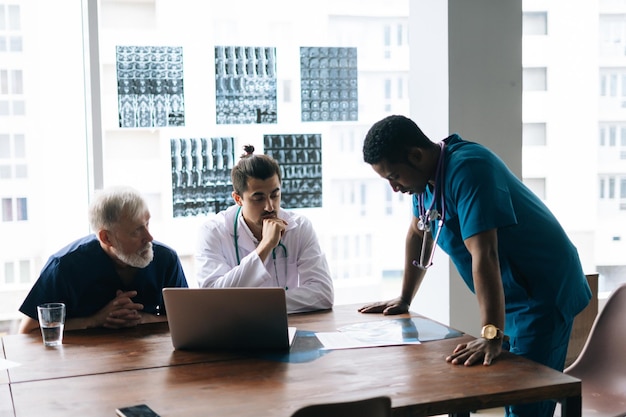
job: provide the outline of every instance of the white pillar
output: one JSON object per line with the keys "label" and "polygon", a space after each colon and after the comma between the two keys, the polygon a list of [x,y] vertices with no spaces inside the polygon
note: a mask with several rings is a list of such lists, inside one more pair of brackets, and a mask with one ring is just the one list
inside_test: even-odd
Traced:
{"label": "white pillar", "polygon": [[[438,141],[455,132],[464,138],[484,144],[498,154],[517,175],[521,177],[522,141],[522,0],[503,1],[493,0],[450,0],[446,1],[411,0],[410,18],[411,78],[411,116],[431,139]],[[480,332],[480,320],[475,296],[469,292],[453,265],[440,254],[439,261],[428,273],[419,295],[413,305],[413,309],[473,335]]]}

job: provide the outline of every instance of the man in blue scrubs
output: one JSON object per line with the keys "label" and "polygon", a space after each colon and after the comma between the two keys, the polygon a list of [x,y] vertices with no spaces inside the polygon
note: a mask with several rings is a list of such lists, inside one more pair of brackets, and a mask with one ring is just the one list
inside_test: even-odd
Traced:
{"label": "man in blue scrubs", "polygon": [[[373,125],[366,136],[363,148],[364,159],[395,191],[413,195],[414,214],[406,239],[406,255],[401,296],[395,299],[371,304],[359,309],[364,313],[398,314],[407,312],[431,261],[436,246],[441,247],[451,258],[464,281],[478,299],[482,329],[481,337],[471,342],[459,345],[447,358],[450,363],[469,365],[479,364],[488,365],[505,349],[558,370],[563,370],[574,316],[586,307],[592,295],[582,269],[577,251],[552,213],[507,167],[496,155],[482,145],[466,141],[454,134],[439,143],[432,142],[413,121],[405,117],[394,115],[383,119]],[[541,417],[554,415],[555,401],[505,407],[507,416]]]}
{"label": "man in blue scrubs", "polygon": [[177,254],[174,250],[161,243],[154,241],[149,231],[150,214],[145,199],[135,190],[128,187],[113,187],[97,193],[90,206],[89,216],[93,234],[74,241],[50,257],[19,310],[25,315],[20,325],[19,333],[27,333],[38,328],[37,305],[50,302],[61,302],[66,304],[65,330],[81,329],[95,327],[122,328],[150,322],[167,321],[161,292],[164,287],[188,287],[187,282]]}

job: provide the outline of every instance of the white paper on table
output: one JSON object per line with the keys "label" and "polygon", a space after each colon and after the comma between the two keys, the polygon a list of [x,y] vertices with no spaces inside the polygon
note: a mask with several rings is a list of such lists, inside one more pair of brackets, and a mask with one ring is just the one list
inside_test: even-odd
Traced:
{"label": "white paper on table", "polygon": [[0,370],[5,370],[13,367],[20,366],[21,364],[16,362],[4,359],[0,359]]}
{"label": "white paper on table", "polygon": [[323,349],[346,349],[359,348],[374,347],[413,344],[420,344],[420,341],[410,341],[382,339],[360,339],[343,332],[317,332],[315,334],[319,341],[324,345]]}
{"label": "white paper on table", "polygon": [[316,333],[318,340],[323,344],[325,349],[343,349],[414,344],[420,344],[416,331],[412,325],[407,326],[405,322],[397,320],[384,320],[374,322],[360,323],[340,328],[338,332],[322,332]]}

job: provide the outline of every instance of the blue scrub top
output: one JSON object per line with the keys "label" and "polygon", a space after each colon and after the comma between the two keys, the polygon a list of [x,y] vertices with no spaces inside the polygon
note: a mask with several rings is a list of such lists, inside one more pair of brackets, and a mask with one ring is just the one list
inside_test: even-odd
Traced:
{"label": "blue scrub top", "polygon": [[187,282],[177,254],[174,250],[159,242],[153,241],[154,260],[146,267],[138,270],[131,285],[125,286],[116,271],[114,262],[104,251],[95,235],[90,235],[73,242],[50,257],[37,280],[20,308],[21,312],[36,320],[37,316],[37,305],[48,302],[62,302],[66,304],[66,314],[68,318],[87,317],[96,313],[114,298],[118,289],[123,291],[136,290],[137,294],[133,301],[144,305],[144,312],[155,314],[159,312],[165,315],[165,309],[162,297],[162,287],[188,287]]}
{"label": "blue scrub top", "polygon": [[[438,244],[451,258],[468,287],[474,292],[471,256],[463,241],[476,234],[496,228],[498,232],[498,244],[500,267],[505,295],[507,315],[513,312],[532,311],[560,311],[566,318],[575,316],[588,304],[591,294],[576,249],[555,217],[540,199],[521,182],[495,154],[482,145],[466,141],[455,134],[446,139],[443,182],[443,192],[445,204],[445,222],[439,238]],[[432,190],[428,189],[424,194],[426,207],[430,207],[433,197]],[[413,196],[414,215],[418,216],[417,196]],[[434,204],[438,211],[442,211],[441,199]],[[432,222],[433,236],[438,228],[436,222]],[[507,328],[514,327],[507,316]]]}

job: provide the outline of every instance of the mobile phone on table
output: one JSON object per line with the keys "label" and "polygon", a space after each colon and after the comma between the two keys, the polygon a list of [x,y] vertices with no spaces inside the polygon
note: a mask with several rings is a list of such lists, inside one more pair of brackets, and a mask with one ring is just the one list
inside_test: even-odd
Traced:
{"label": "mobile phone on table", "polygon": [[137,405],[119,408],[115,410],[118,417],[160,417],[155,411],[145,404],[141,404]]}

